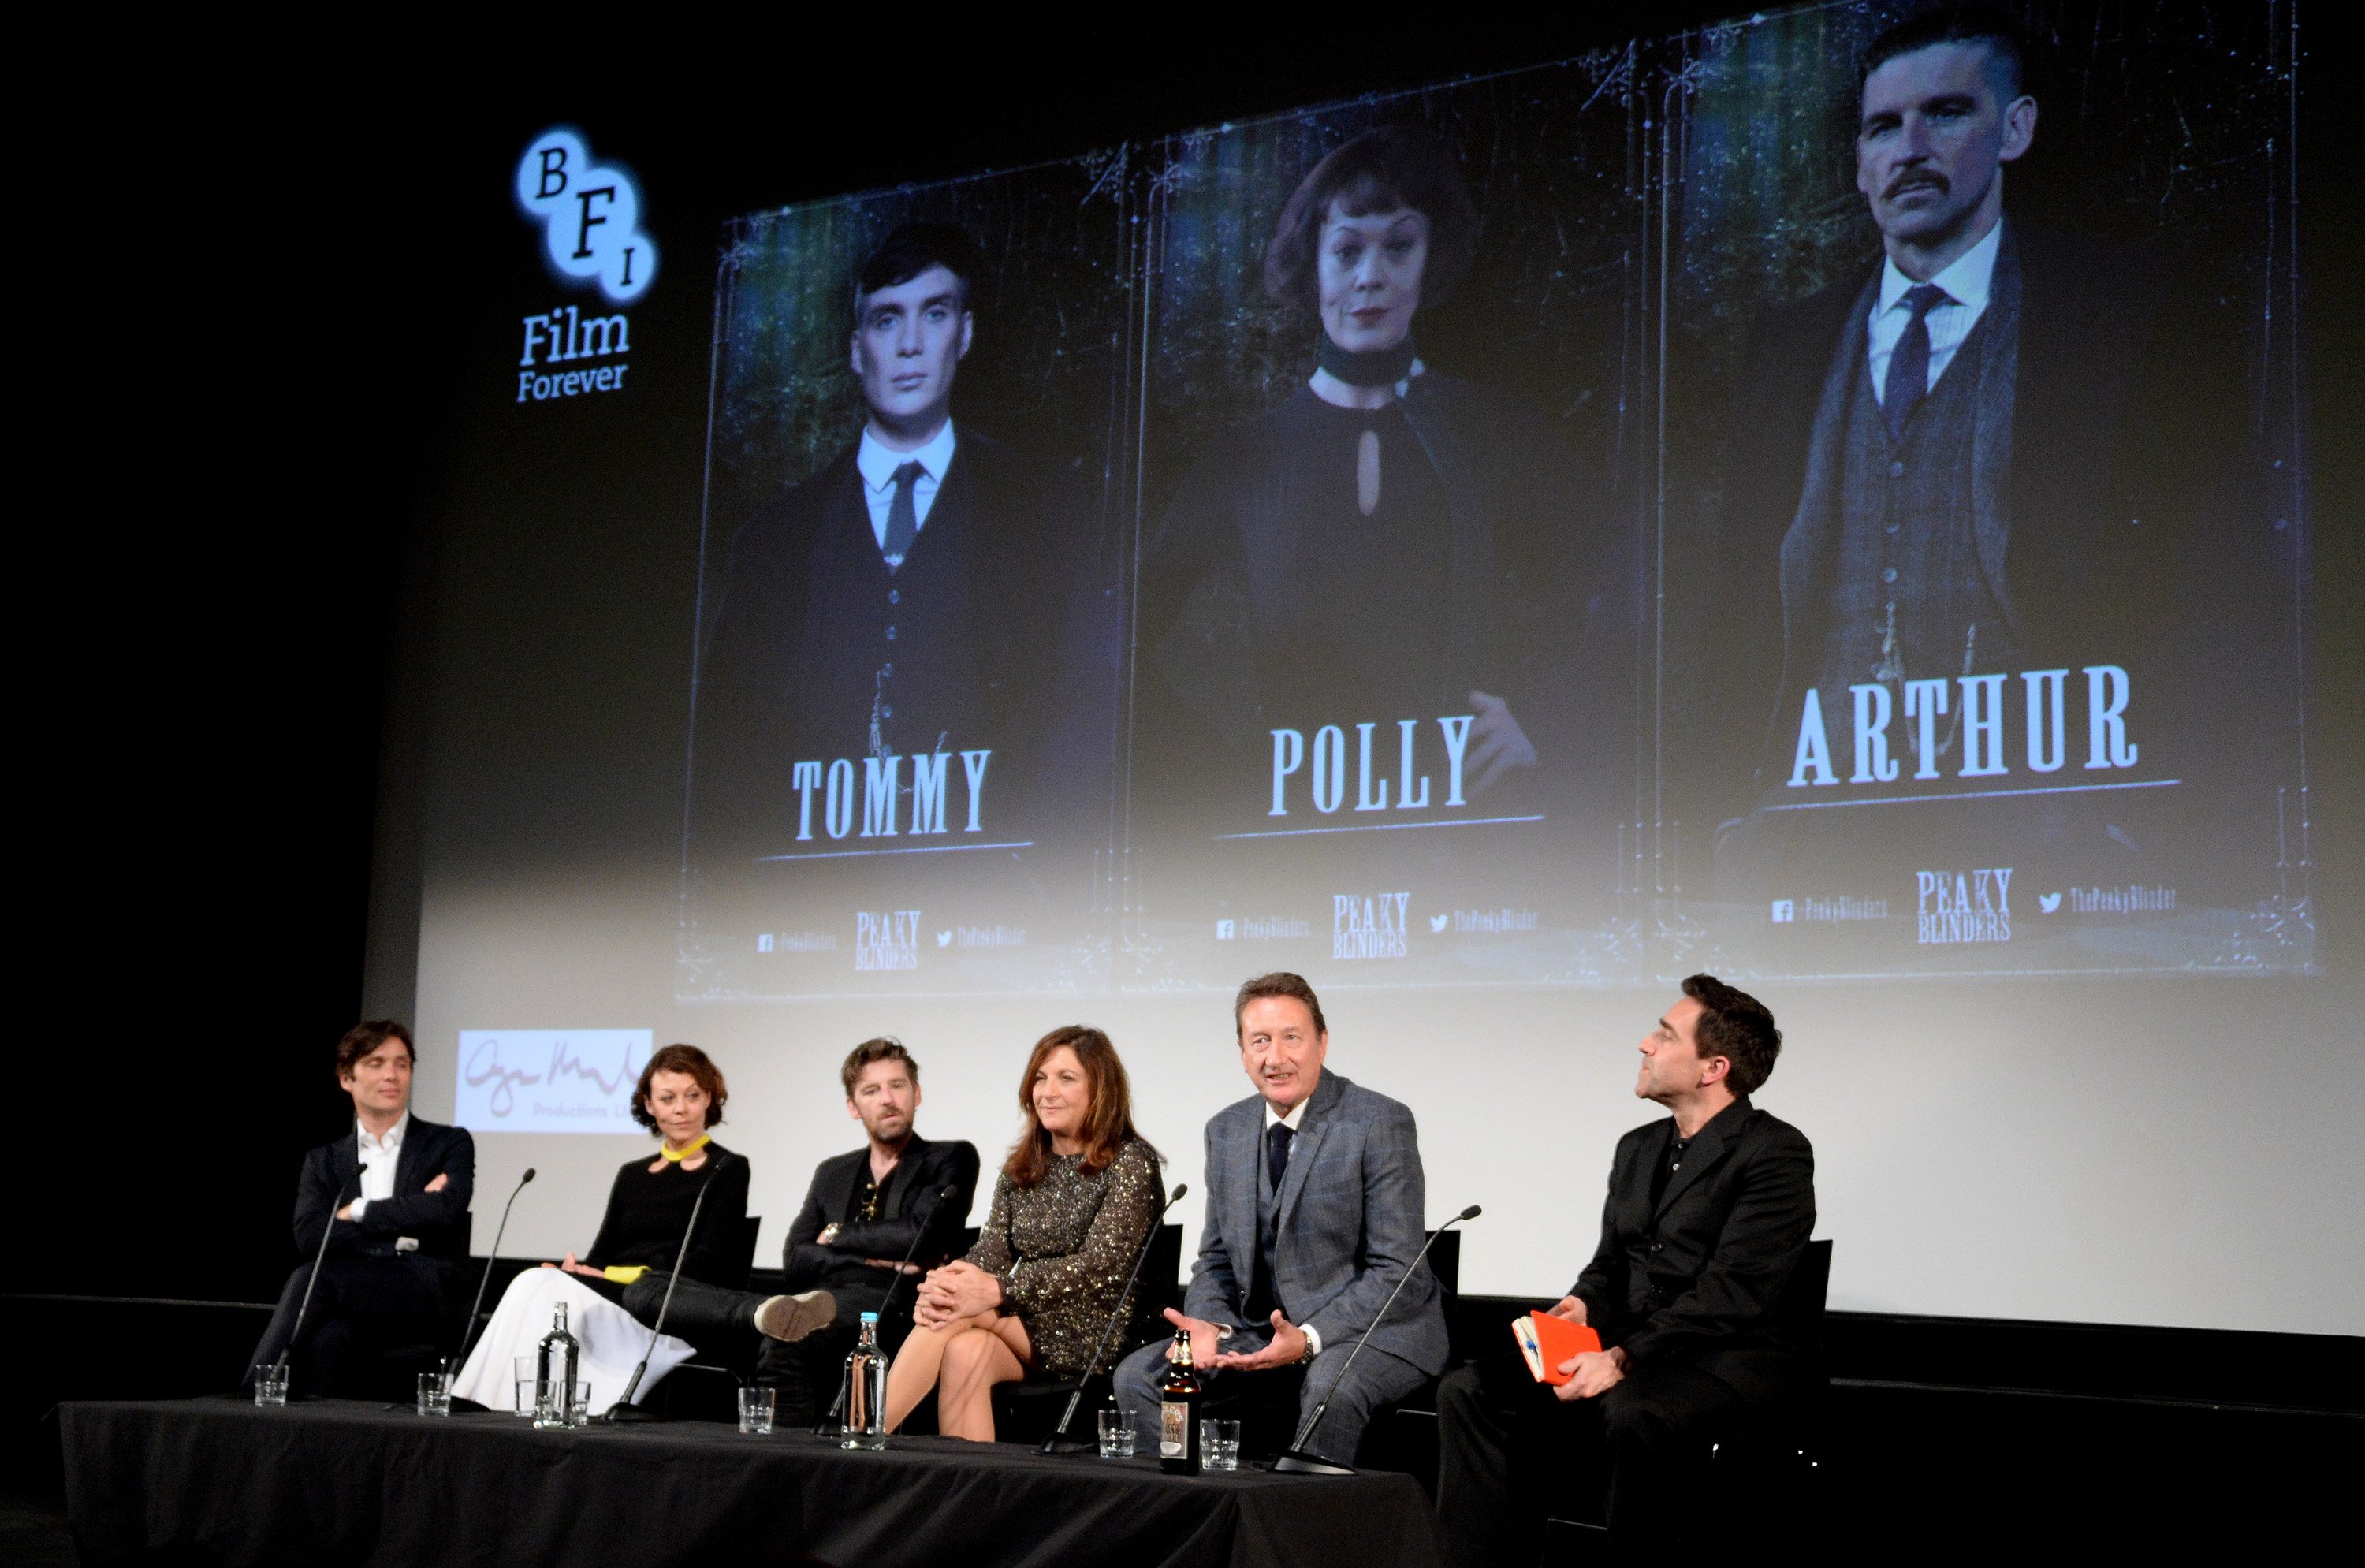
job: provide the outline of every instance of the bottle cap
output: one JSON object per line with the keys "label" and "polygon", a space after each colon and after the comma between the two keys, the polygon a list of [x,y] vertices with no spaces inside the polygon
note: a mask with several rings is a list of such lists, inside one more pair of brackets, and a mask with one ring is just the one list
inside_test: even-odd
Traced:
{"label": "bottle cap", "polygon": [[864,1324],[877,1324],[880,1320],[880,1314],[874,1311],[864,1311],[859,1314],[860,1322]]}

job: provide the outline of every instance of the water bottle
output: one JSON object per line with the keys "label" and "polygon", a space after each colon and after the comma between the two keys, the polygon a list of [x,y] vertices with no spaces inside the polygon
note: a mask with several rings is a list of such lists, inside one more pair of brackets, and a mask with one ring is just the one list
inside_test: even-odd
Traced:
{"label": "water bottle", "polygon": [[579,1344],[567,1328],[568,1305],[563,1302],[555,1305],[554,1329],[539,1342],[536,1364],[535,1412],[532,1425],[538,1429],[566,1429],[577,1381]]}
{"label": "water bottle", "polygon": [[851,1450],[882,1450],[887,1446],[884,1416],[889,1360],[878,1343],[879,1314],[866,1311],[860,1314],[859,1339],[846,1360],[841,1406],[846,1416],[839,1446]]}

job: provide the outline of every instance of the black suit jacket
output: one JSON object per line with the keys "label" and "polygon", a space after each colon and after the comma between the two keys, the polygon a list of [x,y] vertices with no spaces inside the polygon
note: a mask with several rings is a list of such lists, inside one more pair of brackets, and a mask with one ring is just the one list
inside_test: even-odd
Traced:
{"label": "black suit jacket", "polygon": [[[399,1151],[393,1196],[368,1204],[360,1221],[336,1221],[330,1241],[329,1257],[393,1256],[398,1237],[416,1238],[420,1257],[457,1260],[467,1257],[474,1171],[474,1139],[466,1130],[424,1120],[412,1114]],[[357,1131],[307,1153],[300,1173],[294,1216],[294,1237],[297,1249],[307,1258],[316,1251],[333,1214],[358,1195],[359,1147]],[[449,1179],[444,1189],[430,1194],[425,1186],[439,1174]]]}
{"label": "black suit jacket", "polygon": [[[848,1274],[883,1289],[892,1277],[884,1271],[863,1269],[866,1258],[901,1259],[919,1240],[913,1261],[931,1268],[957,1254],[980,1176],[981,1161],[976,1148],[966,1140],[934,1143],[914,1134],[880,1194],[880,1218],[868,1223],[846,1224],[826,1247],[816,1241],[821,1230],[845,1215],[868,1167],[868,1147],[821,1162],[784,1245],[783,1266],[789,1290],[801,1291]],[[929,1195],[950,1185],[957,1190],[930,1208]]]}
{"label": "black suit jacket", "polygon": [[1654,1206],[1651,1199],[1652,1174],[1666,1159],[1676,1126],[1672,1117],[1637,1128],[1621,1137],[1613,1161],[1599,1247],[1569,1294],[1581,1298],[1606,1347],[1621,1345],[1636,1365],[1676,1359],[1705,1370],[1753,1398],[1777,1397],[1800,1368],[1800,1350],[1785,1295],[1814,1227],[1813,1156],[1804,1135],[1742,1097],[1701,1128]]}
{"label": "black suit jacket", "polygon": [[956,452],[909,555],[889,574],[869,521],[854,444],[739,528],[700,660],[691,801],[695,857],[710,872],[742,857],[790,851],[799,823],[790,772],[798,761],[866,757],[875,698],[881,742],[903,756],[991,748],[989,821],[995,834],[1043,837],[1087,820],[1105,824],[1121,648],[1113,558],[1104,559],[1098,517],[1075,473],[1029,457],[958,421]]}
{"label": "black suit jacket", "polygon": [[[2145,668],[2139,695],[2146,712],[2165,715],[2202,702],[2222,721],[2229,705],[2242,702],[2225,636],[2266,590],[2270,550],[2258,495],[2242,490],[2240,374],[2220,302],[2175,286],[2139,256],[2007,220],[2006,241],[2017,248],[2022,295],[2003,572],[2031,666],[2108,663]],[[1709,745],[1745,745],[1751,767],[1789,766],[1803,676],[1799,665],[1820,646],[1825,584],[1810,586],[1786,644],[1780,552],[1800,502],[1823,381],[1844,332],[1862,343],[1863,323],[1852,312],[1867,279],[1858,273],[1802,300],[1770,310],[1753,330],[1731,415],[1714,601],[1702,622],[1711,684]],[[2146,741],[2169,748],[2177,738],[2155,724]]]}

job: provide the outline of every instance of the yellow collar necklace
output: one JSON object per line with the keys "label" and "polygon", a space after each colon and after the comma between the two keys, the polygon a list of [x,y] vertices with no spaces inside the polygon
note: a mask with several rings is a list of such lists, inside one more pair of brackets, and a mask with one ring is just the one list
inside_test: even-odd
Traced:
{"label": "yellow collar necklace", "polygon": [[667,1161],[678,1163],[700,1150],[712,1141],[711,1134],[701,1134],[697,1140],[690,1145],[678,1151],[661,1145],[660,1155]]}

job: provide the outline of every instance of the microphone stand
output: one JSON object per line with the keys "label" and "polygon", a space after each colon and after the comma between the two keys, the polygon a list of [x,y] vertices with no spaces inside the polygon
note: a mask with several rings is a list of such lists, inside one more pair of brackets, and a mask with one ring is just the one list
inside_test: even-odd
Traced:
{"label": "microphone stand", "polygon": [[457,1352],[444,1360],[446,1372],[456,1376],[477,1332],[477,1316],[489,1282],[489,1279],[514,1202],[524,1186],[535,1179],[536,1170],[529,1166],[506,1203],[475,1299],[464,1322],[464,1335]]}
{"label": "microphone stand", "polygon": [[1070,1425],[1087,1387],[1097,1372],[1149,1254],[1163,1226],[1164,1215],[1190,1191],[1188,1182],[1179,1184],[1169,1197],[1137,1253],[1126,1284],[1108,1320],[1093,1358],[1068,1401],[1059,1423],[1039,1447],[1038,1453],[1048,1456],[1058,1451],[1057,1445],[1068,1437]]}
{"label": "microphone stand", "polygon": [[[958,1182],[948,1184],[935,1192],[926,1216],[920,1221],[905,1255],[882,1297],[879,1310],[883,1323],[885,1309],[895,1289],[903,1280],[921,1242],[925,1237],[938,1207],[958,1191]],[[835,1429],[844,1404],[846,1389],[842,1381],[841,1386],[829,1410],[813,1427],[813,1436],[827,1437]]]}
{"label": "microphone stand", "polygon": [[[288,1364],[293,1346],[298,1339],[317,1282],[319,1270],[322,1266],[336,1219],[337,1210],[342,1207],[344,1184],[342,1181],[334,1193],[324,1221],[323,1233],[299,1307],[299,1311],[287,1339],[275,1363],[275,1371],[285,1372]],[[365,1161],[358,1166],[353,1180],[357,1185],[370,1166]]]}
{"label": "microphone stand", "polygon": [[622,1397],[600,1418],[611,1424],[664,1419],[632,1404],[661,1334],[706,1197],[734,1155],[728,1152],[717,1153],[713,1165],[694,1203],[658,1314],[652,1328],[651,1338],[631,1376]]}
{"label": "microphone stand", "polygon": [[1385,1318],[1396,1297],[1419,1268],[1436,1239],[1453,1225],[1475,1217],[1483,1211],[1474,1204],[1429,1234],[1408,1269],[1355,1346],[1336,1380],[1297,1431],[1290,1448],[1276,1458],[1271,1468],[1273,1473],[1348,1475],[1358,1473],[1353,1469],[1305,1451],[1304,1445],[1326,1411],[1332,1394],[1343,1383],[1371,1334]]}

